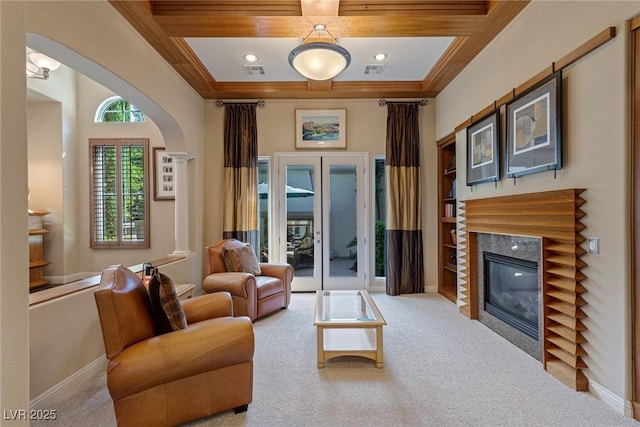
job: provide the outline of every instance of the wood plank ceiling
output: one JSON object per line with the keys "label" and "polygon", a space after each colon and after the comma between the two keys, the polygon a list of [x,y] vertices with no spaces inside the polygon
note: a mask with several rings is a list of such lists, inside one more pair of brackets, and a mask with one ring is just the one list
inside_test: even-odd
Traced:
{"label": "wood plank ceiling", "polygon": [[[399,0],[267,0],[263,1],[223,0],[148,0],[136,1],[108,0],[111,4],[204,99],[243,98],[285,99],[306,98],[433,98],[454,79],[475,56],[528,4],[529,0],[460,1],[456,0],[403,1]],[[310,31],[310,22],[322,22],[331,16],[331,34],[336,38],[407,37],[454,37],[453,41],[421,80],[335,81],[217,81],[184,39],[192,37],[259,38],[305,37]]]}

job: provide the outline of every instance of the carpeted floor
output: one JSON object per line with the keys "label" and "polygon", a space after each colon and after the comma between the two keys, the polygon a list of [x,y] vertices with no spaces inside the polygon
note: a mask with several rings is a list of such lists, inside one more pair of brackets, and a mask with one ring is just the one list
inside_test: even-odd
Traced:
{"label": "carpeted floor", "polygon": [[[455,305],[436,294],[422,294],[393,297],[382,294],[372,295],[388,324],[384,329],[385,366],[378,370],[372,360],[350,357],[329,360],[324,369],[317,369],[315,328],[313,324],[314,294],[293,294],[290,307],[255,322],[254,392],[253,401],[246,413],[236,415],[231,411],[193,422],[188,426],[439,426],[500,426],[591,427],[626,426],[639,427],[640,423],[618,413],[588,393],[575,392],[543,370],[541,363],[476,321],[471,321],[459,314]],[[59,419],[55,422],[32,423],[33,426],[114,426],[115,422],[112,405],[106,388],[104,373],[77,387],[56,405]]]}

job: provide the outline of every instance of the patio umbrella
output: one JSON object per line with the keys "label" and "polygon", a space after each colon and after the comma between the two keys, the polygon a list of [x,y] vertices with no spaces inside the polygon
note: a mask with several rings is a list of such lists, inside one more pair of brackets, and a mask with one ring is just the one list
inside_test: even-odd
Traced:
{"label": "patio umbrella", "polygon": [[[287,185],[286,190],[287,198],[291,198],[310,197],[314,195],[313,191]],[[258,192],[261,199],[266,199],[268,191],[268,182],[263,182],[258,185]]]}

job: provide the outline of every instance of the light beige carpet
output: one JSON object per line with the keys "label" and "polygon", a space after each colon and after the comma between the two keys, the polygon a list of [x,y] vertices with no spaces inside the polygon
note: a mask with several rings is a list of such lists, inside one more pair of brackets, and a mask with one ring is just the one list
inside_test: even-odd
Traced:
{"label": "light beige carpet", "polygon": [[[373,361],[352,357],[329,360],[324,369],[317,369],[315,328],[313,324],[314,294],[294,294],[289,308],[255,322],[256,349],[254,361],[254,398],[247,412],[237,415],[230,411],[187,424],[191,426],[390,426],[540,426],[577,427],[640,426],[637,422],[616,412],[604,403],[587,393],[575,392],[544,371],[540,363],[478,322],[470,320],[459,314],[455,305],[436,294],[422,294],[393,297],[382,294],[372,295],[388,324],[384,329],[385,367],[377,370]],[[59,417],[56,423],[33,423],[34,426],[114,426],[115,420],[103,373],[88,382],[79,386],[57,405]]]}

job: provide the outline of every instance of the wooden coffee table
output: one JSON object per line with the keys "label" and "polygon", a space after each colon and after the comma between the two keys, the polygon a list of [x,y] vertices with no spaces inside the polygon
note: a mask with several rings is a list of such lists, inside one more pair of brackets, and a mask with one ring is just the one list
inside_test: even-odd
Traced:
{"label": "wooden coffee table", "polygon": [[314,324],[317,328],[317,368],[323,368],[327,359],[342,356],[357,356],[375,360],[377,368],[383,368],[383,332],[382,327],[387,324],[367,291],[336,291],[324,290],[316,292],[315,320]]}

